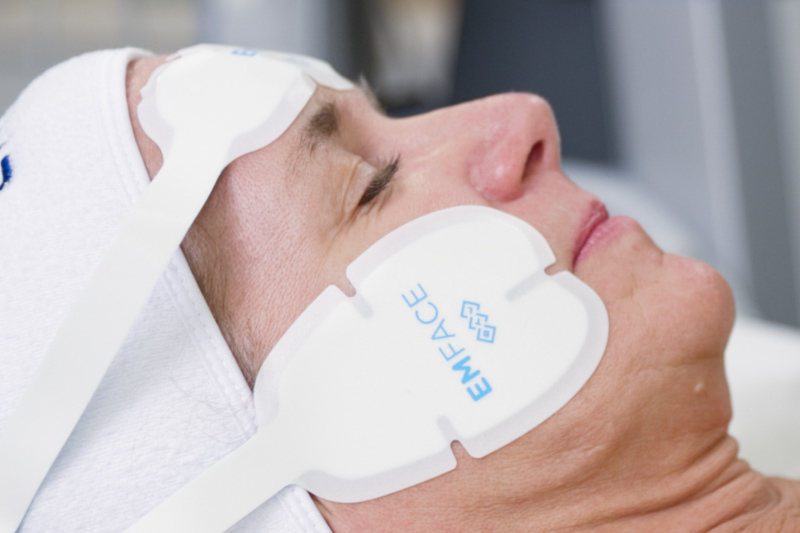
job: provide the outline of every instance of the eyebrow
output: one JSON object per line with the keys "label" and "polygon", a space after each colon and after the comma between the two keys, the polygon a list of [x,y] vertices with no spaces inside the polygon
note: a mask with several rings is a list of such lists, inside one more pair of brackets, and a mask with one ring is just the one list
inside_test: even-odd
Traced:
{"label": "eyebrow", "polygon": [[[323,104],[311,117],[307,122],[302,135],[302,142],[310,154],[313,154],[319,144],[339,134],[339,115],[337,106],[334,102],[330,101]],[[386,113],[372,89],[364,77],[362,76],[356,86],[367,100],[372,108],[379,113],[385,115]]]}
{"label": "eyebrow", "polygon": [[339,128],[338,111],[334,102],[327,102],[320,107],[311,117],[307,122],[302,135],[302,143],[312,155],[320,143],[339,134]]}

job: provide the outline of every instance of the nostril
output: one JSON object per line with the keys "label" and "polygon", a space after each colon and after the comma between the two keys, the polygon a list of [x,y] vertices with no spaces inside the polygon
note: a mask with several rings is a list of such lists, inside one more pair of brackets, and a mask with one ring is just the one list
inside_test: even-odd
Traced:
{"label": "nostril", "polygon": [[544,145],[543,141],[538,141],[530,149],[525,165],[523,176],[523,181],[526,181],[529,177],[534,175],[537,169],[543,160],[544,150]]}

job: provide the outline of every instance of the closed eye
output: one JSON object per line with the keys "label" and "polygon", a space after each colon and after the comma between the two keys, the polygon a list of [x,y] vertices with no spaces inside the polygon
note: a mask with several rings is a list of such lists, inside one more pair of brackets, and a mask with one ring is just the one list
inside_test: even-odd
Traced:
{"label": "closed eye", "polygon": [[400,163],[400,157],[396,156],[390,163],[384,166],[374,174],[366,188],[358,204],[359,208],[370,203],[382,193],[389,185],[399,169]]}

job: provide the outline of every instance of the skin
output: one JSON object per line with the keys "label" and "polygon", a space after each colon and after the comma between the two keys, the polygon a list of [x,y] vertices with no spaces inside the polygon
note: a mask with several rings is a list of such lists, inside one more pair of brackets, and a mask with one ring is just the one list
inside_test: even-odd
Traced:
{"label": "skin", "polygon": [[[565,407],[525,436],[483,459],[472,459],[457,442],[452,445],[459,466],[450,473],[383,498],[356,504],[314,500],[333,531],[586,531],[775,532],[800,530],[800,489],[798,482],[766,478],[737,458],[738,444],[726,433],[731,411],[722,357],[733,321],[734,307],[728,284],[708,265],[662,252],[633,219],[614,219],[598,230],[577,258],[587,228],[604,215],[600,201],[571,183],[560,171],[559,137],[551,109],[541,98],[525,94],[505,94],[402,120],[390,119],[375,110],[360,90],[338,92],[320,87],[297,121],[275,143],[235,160],[226,170],[182,247],[244,374],[250,383],[275,342],[321,290],[332,283],[353,294],[344,268],[372,243],[399,225],[431,211],[462,204],[486,205],[514,214],[535,226],[549,242],[558,260],[547,273],[569,270],[592,287],[606,303],[610,320],[609,346],[595,374]],[[139,126],[135,111],[140,89],[163,57],[134,61],[128,71],[128,94],[132,123],[143,158],[152,179],[161,164],[160,152]],[[357,206],[375,169],[400,154],[400,167],[391,185],[368,206]],[[330,102],[336,104],[339,133],[310,143],[304,124]]]}

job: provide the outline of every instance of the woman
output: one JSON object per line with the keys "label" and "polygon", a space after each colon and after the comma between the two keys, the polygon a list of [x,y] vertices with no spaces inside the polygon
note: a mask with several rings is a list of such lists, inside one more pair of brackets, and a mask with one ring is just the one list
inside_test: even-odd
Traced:
{"label": "woman", "polygon": [[[471,459],[456,442],[457,470],[384,498],[356,504],[341,504],[314,498],[315,509],[291,488],[269,502],[251,524],[307,530],[360,531],[707,531],[711,530],[796,531],[800,489],[794,482],[764,478],[737,458],[737,444],[727,433],[730,406],[722,359],[735,311],[728,285],[707,265],[662,253],[631,218],[608,218],[602,203],[570,182],[560,171],[558,134],[551,110],[541,98],[522,94],[502,95],[398,121],[379,113],[364,90],[333,91],[320,86],[297,120],[277,141],[230,164],[182,245],[189,266],[242,374],[230,386],[240,392],[245,381],[251,385],[270,349],[315,296],[331,283],[352,294],[344,268],[372,243],[401,224],[435,210],[462,204],[486,205],[520,217],[541,231],[558,259],[547,273],[569,270],[593,288],[605,302],[610,318],[609,344],[600,366],[582,390],[559,412],[520,439],[483,459]],[[140,89],[164,58],[127,53],[68,67],[90,77],[100,61],[108,65],[111,87],[92,87],[92,91],[118,93],[125,79],[130,136],[109,140],[103,151],[129,153],[134,171],[152,178],[161,166],[160,151],[141,129],[136,112]],[[119,419],[119,411],[136,411],[136,399],[150,382],[140,380],[119,399],[120,379],[105,386],[112,408],[97,407],[56,467],[38,500],[58,501],[59,480],[78,475],[82,457]],[[118,475],[136,478],[132,507],[114,526],[122,528],[202,469],[202,463],[179,469],[183,456],[173,452],[156,460],[179,473],[169,486],[148,486],[135,476],[135,459]],[[32,96],[0,124],[7,137],[11,165],[23,147],[19,125],[47,92]],[[252,421],[239,434],[195,462],[210,463],[252,431]],[[220,420],[234,419],[238,404],[229,400],[216,414]],[[81,158],[66,162],[71,176],[86,163],[88,146]],[[7,190],[26,179],[25,164],[19,164]],[[156,350],[164,339],[145,329],[133,337],[147,337]],[[84,519],[83,527],[103,528],[85,516],[88,511],[72,511]],[[146,439],[125,433],[135,451]],[[103,505],[120,508],[119,494]],[[38,531],[35,510],[28,527]],[[163,303],[181,299],[168,291]],[[50,124],[54,120],[43,112],[37,118]],[[62,529],[80,529],[75,519]],[[226,434],[222,422],[213,438]],[[215,344],[214,327],[205,342]]]}
{"label": "woman", "polygon": [[[609,346],[599,368],[583,390],[560,412],[518,441],[485,458],[475,461],[454,444],[460,466],[453,472],[407,490],[374,501],[348,505],[316,500],[333,531],[440,531],[452,530],[543,531],[597,528],[612,531],[699,531],[747,528],[775,531],[800,527],[785,522],[800,495],[797,484],[763,478],[738,459],[736,442],[727,435],[730,407],[722,357],[735,311],[728,285],[708,265],[662,253],[632,219],[608,218],[599,200],[573,186],[560,171],[558,131],[550,107],[538,97],[522,94],[502,95],[407,119],[395,120],[382,115],[363,91],[336,92],[320,87],[293,127],[274,144],[237,160],[227,170],[183,246],[201,287],[226,286],[226,299],[206,297],[249,380],[281,334],[323,288],[332,283],[351,293],[344,267],[375,240],[405,222],[430,211],[461,204],[488,205],[525,219],[544,234],[558,258],[549,273],[568,269],[595,289],[608,307],[611,325]],[[130,82],[133,104],[137,88],[161,59],[145,59],[134,64]],[[158,167],[157,153],[132,120],[151,177]]]}

